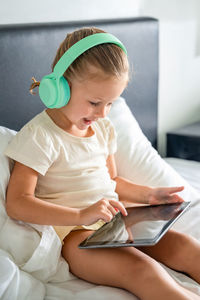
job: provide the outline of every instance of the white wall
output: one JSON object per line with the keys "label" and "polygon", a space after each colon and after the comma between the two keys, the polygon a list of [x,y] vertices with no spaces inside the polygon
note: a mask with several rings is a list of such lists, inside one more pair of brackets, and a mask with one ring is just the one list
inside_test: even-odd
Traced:
{"label": "white wall", "polygon": [[166,132],[168,131],[196,121],[200,121],[200,0],[141,0],[141,10],[140,14],[146,15],[150,15],[159,19],[160,23],[160,55],[159,100],[159,125],[158,129],[159,139],[159,151],[163,156],[165,153]]}
{"label": "white wall", "polygon": [[36,0],[32,1],[28,0],[0,0],[0,24],[8,24],[66,21],[72,20],[101,19],[123,17],[130,17],[140,15],[152,16],[158,18],[160,22],[160,69],[159,92],[159,126],[158,130],[159,138],[159,151],[164,157],[165,153],[165,135],[167,131],[200,120],[200,14],[200,0],[194,0],[100,0]]}
{"label": "white wall", "polygon": [[0,24],[15,23],[24,23],[47,22],[65,21],[76,20],[99,19],[123,17],[130,17],[138,13],[138,4],[140,0],[94,0],[16,0],[0,0]]}

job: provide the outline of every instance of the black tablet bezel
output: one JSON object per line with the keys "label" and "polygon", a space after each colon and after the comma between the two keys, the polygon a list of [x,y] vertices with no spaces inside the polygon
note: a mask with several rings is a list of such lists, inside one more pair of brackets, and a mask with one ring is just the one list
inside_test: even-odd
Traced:
{"label": "black tablet bezel", "polygon": [[[164,224],[162,228],[159,232],[154,238],[150,238],[140,239],[138,238],[133,240],[129,240],[103,241],[99,241],[91,242],[91,239],[97,235],[100,229],[102,231],[101,232],[108,227],[111,222],[116,222],[116,218],[122,218],[121,213],[116,214],[113,219],[109,222],[104,224],[103,226],[93,233],[90,236],[80,243],[78,247],[81,249],[85,249],[106,248],[127,247],[134,246],[132,247],[147,246],[152,246],[159,242],[159,241],[163,236],[188,208],[189,207],[191,202],[184,202],[180,204],[180,206],[181,210],[178,215],[175,216],[170,219]],[[153,205],[151,206],[147,206],[143,207],[145,210],[145,207],[149,208],[150,207],[152,208],[157,207],[162,205]],[[164,204],[166,207],[166,205],[170,206],[173,204]]]}

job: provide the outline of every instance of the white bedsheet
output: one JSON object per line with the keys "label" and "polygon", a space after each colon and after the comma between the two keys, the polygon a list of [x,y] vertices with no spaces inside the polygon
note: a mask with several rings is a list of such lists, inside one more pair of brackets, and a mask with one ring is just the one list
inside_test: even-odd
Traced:
{"label": "white bedsheet", "polygon": [[187,181],[197,190],[200,192],[200,162],[188,160],[173,158],[165,158],[165,161],[169,164]]}
{"label": "white bedsheet", "polygon": [[[97,286],[76,278],[69,272],[68,265],[60,255],[61,244],[52,227],[48,226],[35,226],[35,232],[32,232],[33,228],[20,222],[16,222],[9,219],[4,226],[4,230],[1,230],[0,239],[0,299],[9,300],[38,300],[42,299],[51,300],[59,300],[63,299],[78,300],[95,300],[102,299],[109,300],[114,299],[118,300],[138,299],[126,291],[120,289],[102,286]],[[200,212],[200,202],[197,201],[189,212],[184,215],[175,227],[179,230],[187,232],[200,240],[200,222],[199,218]],[[166,161],[185,177],[195,188],[200,189],[199,179],[200,173],[200,163],[191,162],[173,159],[166,159]],[[166,268],[171,275],[181,284],[200,295],[200,286],[196,284],[193,280],[184,275]],[[24,249],[23,238],[26,242],[29,238],[29,247]],[[37,233],[41,232],[41,236]]]}

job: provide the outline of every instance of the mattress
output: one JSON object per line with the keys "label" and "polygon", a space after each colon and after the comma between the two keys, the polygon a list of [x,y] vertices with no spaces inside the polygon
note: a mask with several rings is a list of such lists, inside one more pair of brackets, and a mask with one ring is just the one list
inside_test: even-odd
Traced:
{"label": "mattress", "polygon": [[164,160],[172,167],[187,181],[197,190],[200,192],[200,162],[195,161],[187,160],[176,158],[165,158]]}

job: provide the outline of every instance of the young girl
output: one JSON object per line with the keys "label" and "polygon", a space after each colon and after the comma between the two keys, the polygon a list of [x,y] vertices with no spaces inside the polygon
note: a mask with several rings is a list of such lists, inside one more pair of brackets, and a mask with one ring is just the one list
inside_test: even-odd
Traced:
{"label": "young girl", "polygon": [[[172,230],[167,233],[156,246],[151,247],[80,250],[77,245],[105,222],[109,222],[118,210],[126,216],[126,210],[123,201],[151,204],[170,202],[183,201],[176,193],[181,191],[184,187],[164,188],[153,188],[137,185],[117,175],[114,154],[116,150],[116,138],[114,129],[110,121],[106,117],[112,105],[127,86],[129,78],[129,67],[127,55],[117,44],[105,43],[94,47],[81,54],[68,68],[63,75],[69,82],[71,96],[68,104],[60,108],[49,108],[40,113],[21,129],[8,146],[6,154],[13,159],[15,163],[7,190],[7,212],[10,217],[27,222],[39,224],[53,225],[63,244],[61,253],[68,263],[73,274],[80,278],[93,283],[126,289],[141,299],[156,300],[154,299],[189,300],[200,299],[200,297],[178,285],[161,266],[157,261],[161,262],[174,270],[185,272],[200,284],[200,245],[197,241],[190,237]],[[104,32],[96,28],[83,28],[68,35],[58,49],[53,65],[53,69],[64,53],[75,43],[85,37],[94,34]],[[38,81],[34,82],[30,90],[39,85]]]}

